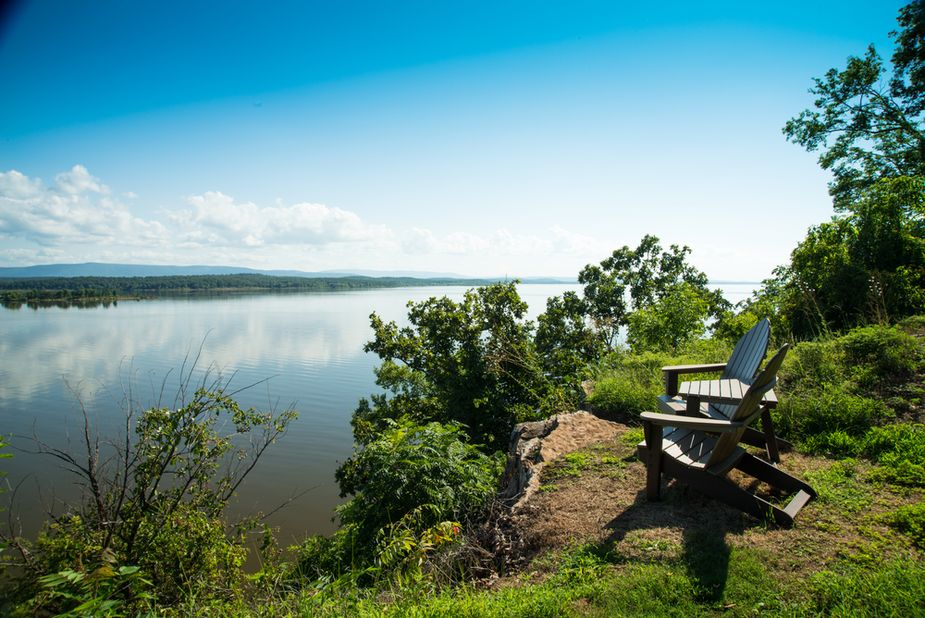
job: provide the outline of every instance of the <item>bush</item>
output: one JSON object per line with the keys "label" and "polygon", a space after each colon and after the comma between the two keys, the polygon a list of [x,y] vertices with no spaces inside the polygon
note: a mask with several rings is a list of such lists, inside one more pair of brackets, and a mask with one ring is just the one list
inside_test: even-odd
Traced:
{"label": "bush", "polygon": [[374,313],[370,318],[375,337],[363,348],[380,356],[382,363],[376,370],[376,383],[387,391],[361,400],[352,418],[354,440],[362,445],[374,439],[396,419],[409,416],[419,423],[461,423],[474,443],[482,445],[487,452],[505,448],[511,431],[517,422],[540,419],[551,411],[544,407],[554,405],[555,395],[563,392],[545,374],[532,340],[532,324],[524,319],[528,307],[519,297],[514,282],[499,283],[468,291],[461,303],[442,297],[409,304],[408,319],[410,326],[400,328],[395,322],[385,322]]}
{"label": "bush", "polygon": [[861,388],[879,393],[885,385],[901,383],[909,379],[922,364],[922,360],[918,342],[914,337],[894,327],[872,326],[854,329],[838,340],[838,344],[844,352],[844,362],[851,376]]}
{"label": "bush", "polygon": [[640,379],[636,373],[626,372],[613,375],[602,379],[595,383],[594,390],[588,401],[593,407],[605,412],[635,414],[656,409],[658,396],[663,393],[663,386],[646,379]]}
{"label": "bush", "polygon": [[459,425],[434,423],[419,425],[408,419],[388,422],[389,428],[364,447],[359,447],[352,457],[339,467],[336,474],[343,497],[352,494],[353,498],[337,509],[343,525],[355,527],[355,552],[371,560],[378,532],[404,519],[410,513],[427,506],[414,523],[414,532],[419,533],[446,520],[463,521],[478,514],[493,494],[503,466],[503,455],[488,456],[466,441],[465,434]]}
{"label": "bush", "polygon": [[[88,602],[101,611],[115,602],[138,609],[141,602],[173,603],[191,596],[198,599],[225,598],[240,592],[246,550],[242,536],[227,535],[222,517],[225,506],[266,448],[280,436],[296,413],[289,409],[278,415],[242,408],[223,391],[228,384],[219,379],[200,386],[191,397],[176,409],[152,408],[135,415],[129,409],[127,425],[131,433],[104,445],[93,435],[85,412],[85,453],[79,456],[56,450],[47,452],[66,462],[86,491],[79,504],[68,505],[64,515],[53,518],[33,545],[15,536],[5,540],[18,549],[20,576],[12,593],[23,611],[39,613],[66,613]],[[96,586],[102,573],[116,587]],[[139,592],[139,583],[145,583],[144,596],[131,596]],[[117,592],[119,599],[97,596]]]}
{"label": "bush", "polygon": [[779,379],[782,385],[780,390],[790,394],[817,391],[827,385],[844,383],[847,379],[842,352],[833,339],[808,342],[801,342],[792,348],[784,362],[779,373]]}
{"label": "bush", "polygon": [[711,308],[711,295],[703,289],[687,283],[680,283],[671,289],[665,296],[648,306],[638,308],[628,315],[627,342],[634,351],[653,350],[668,350],[673,351],[703,335],[706,329],[705,323]]}
{"label": "bush", "polygon": [[833,436],[828,442],[818,437],[839,432],[851,438],[862,438],[873,424],[891,417],[892,413],[888,407],[880,401],[851,394],[846,385],[835,385],[827,384],[817,391],[803,391],[785,399],[777,409],[781,432],[801,441],[808,447],[832,444],[831,440],[840,440]]}

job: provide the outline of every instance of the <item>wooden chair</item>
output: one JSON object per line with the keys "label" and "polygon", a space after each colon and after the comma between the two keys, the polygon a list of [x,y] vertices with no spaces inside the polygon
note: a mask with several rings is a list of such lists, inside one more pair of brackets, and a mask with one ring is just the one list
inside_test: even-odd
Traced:
{"label": "wooden chair", "polygon": [[[679,414],[690,414],[707,418],[730,419],[737,405],[718,403],[704,403],[700,408],[689,412],[689,407],[682,398],[678,397],[679,376],[684,374],[722,371],[720,379],[736,379],[748,384],[752,382],[767,352],[770,336],[770,321],[766,318],[760,321],[739,340],[727,362],[710,364],[666,366],[662,368],[665,383],[666,393],[659,397],[658,404],[660,412]],[[774,433],[770,412],[777,402],[773,394],[765,398],[761,415],[763,433],[751,427],[747,428],[742,438],[742,442],[754,446],[766,448],[770,461],[780,463],[779,452],[792,450],[792,443],[777,437]]]}
{"label": "wooden chair", "polygon": [[[724,419],[645,412],[641,416],[644,423],[645,441],[638,445],[637,454],[647,465],[647,495],[650,500],[659,500],[662,474],[684,481],[705,494],[761,519],[771,516],[779,525],[790,526],[800,509],[817,494],[810,486],[769,463],[746,452],[739,443],[749,425],[761,414],[763,397],[775,386],[777,372],[790,346],[784,345],[750,385],[734,378],[687,383],[680,389],[690,394],[699,408],[700,402],[725,403],[738,402],[729,418]],[[726,477],[731,469],[736,469],[775,488],[795,495],[785,507],[781,508],[746,490]]]}

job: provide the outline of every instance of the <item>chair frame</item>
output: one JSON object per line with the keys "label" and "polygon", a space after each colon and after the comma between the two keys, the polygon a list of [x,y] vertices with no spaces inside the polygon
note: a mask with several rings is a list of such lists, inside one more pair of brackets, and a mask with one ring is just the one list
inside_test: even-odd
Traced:
{"label": "chair frame", "polygon": [[[760,363],[766,355],[771,333],[769,320],[765,317],[741,337],[727,362],[706,364],[663,366],[662,370],[665,386],[665,394],[659,398],[659,409],[665,413],[707,417],[726,416],[726,410],[714,406],[713,411],[692,405],[690,399],[685,403],[678,398],[680,376],[685,374],[721,372],[721,378],[734,378],[750,384],[757,374]],[[775,435],[770,410],[778,404],[772,390],[763,401],[761,417],[762,432],[750,426],[746,429],[741,441],[747,444],[766,449],[769,459],[774,463],[780,463],[780,452],[787,452],[793,449],[792,443]]]}
{"label": "chair frame", "polygon": [[[644,423],[645,440],[637,446],[637,454],[647,465],[647,496],[652,501],[660,500],[661,476],[666,475],[687,483],[703,493],[760,519],[770,518],[782,526],[791,527],[797,514],[817,494],[810,486],[773,465],[748,453],[738,446],[750,424],[763,413],[765,406],[760,402],[776,383],[776,374],[789,346],[785,345],[775,356],[742,396],[731,419],[727,420],[650,412],[644,412],[641,416]],[[786,506],[782,508],[741,487],[726,477],[732,468],[794,496]],[[676,443],[670,444],[672,453],[665,449],[665,436],[674,435],[667,428],[691,430],[684,437],[692,437],[700,445],[711,443],[699,457],[706,463],[691,464],[689,457],[678,449]],[[706,395],[701,398],[707,402],[716,400],[729,402],[729,397],[721,398]]]}

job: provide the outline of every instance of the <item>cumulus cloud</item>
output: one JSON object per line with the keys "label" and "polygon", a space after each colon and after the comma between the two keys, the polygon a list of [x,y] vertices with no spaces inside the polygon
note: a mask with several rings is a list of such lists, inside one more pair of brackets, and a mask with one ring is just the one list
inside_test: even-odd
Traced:
{"label": "cumulus cloud", "polygon": [[54,185],[46,187],[40,179],[30,178],[15,170],[0,173],[0,234],[45,245],[65,243],[98,243],[108,244],[129,241],[159,242],[166,238],[166,228],[158,221],[148,221],[133,215],[125,205],[111,197],[109,189],[82,166],[76,164],[72,169],[56,176]]}
{"label": "cumulus cloud", "polygon": [[294,268],[308,270],[353,268],[412,269],[424,266],[467,273],[492,273],[514,269],[527,274],[540,269],[565,273],[604,254],[599,242],[586,235],[559,227],[530,233],[500,229],[478,234],[478,228],[442,234],[422,226],[395,232],[387,226],[368,221],[355,212],[311,202],[261,204],[240,200],[220,191],[207,191],[152,210],[143,198],[123,188],[112,189],[79,164],[45,182],[14,170],[0,173],[0,264],[81,261],[226,264],[264,268]]}
{"label": "cumulus cloud", "polygon": [[386,226],[366,223],[354,213],[320,204],[302,202],[290,206],[278,205],[261,207],[251,202],[239,202],[221,192],[211,191],[203,194],[190,196],[187,201],[192,208],[171,215],[183,231],[182,236],[186,242],[216,244],[243,244],[254,248],[268,244],[294,244],[323,245],[333,243],[376,242],[388,240],[392,234]]}

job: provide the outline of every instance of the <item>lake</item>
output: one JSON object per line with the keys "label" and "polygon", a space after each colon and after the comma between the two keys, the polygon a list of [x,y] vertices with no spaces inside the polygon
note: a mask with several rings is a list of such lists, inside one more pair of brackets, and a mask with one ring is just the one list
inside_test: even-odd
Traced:
{"label": "lake", "polygon": [[[137,399],[153,405],[164,382],[168,395],[176,391],[180,366],[200,351],[199,375],[209,367],[230,379],[232,388],[261,383],[235,396],[244,407],[293,406],[301,413],[278,444],[271,447],[241,488],[231,516],[273,509],[295,494],[306,492],[267,521],[278,528],[283,546],[308,534],[333,532],[333,507],[340,502],[334,477],[335,467],[352,453],[349,420],[359,398],[377,392],[373,372],[379,358],[363,352],[363,346],[370,338],[369,315],[374,311],[385,319],[405,323],[406,303],[444,295],[460,301],[465,287],[411,287],[344,292],[235,295],[122,301],[108,307],[78,308],[0,309],[0,433],[13,436],[13,458],[0,461],[12,486],[21,483],[14,510],[23,517],[25,534],[35,534],[49,509],[60,513],[62,503],[77,496],[74,477],[63,471],[51,457],[32,454],[31,436],[37,436],[51,446],[80,453],[83,404],[102,436],[116,436],[123,419],[120,403],[130,384]],[[520,296],[529,304],[531,320],[544,310],[546,298],[579,285],[519,285]],[[725,296],[733,303],[745,298],[758,284],[722,284]]]}

